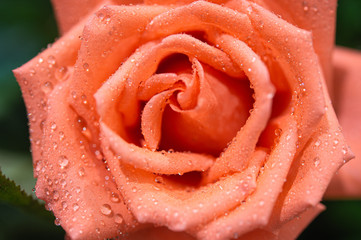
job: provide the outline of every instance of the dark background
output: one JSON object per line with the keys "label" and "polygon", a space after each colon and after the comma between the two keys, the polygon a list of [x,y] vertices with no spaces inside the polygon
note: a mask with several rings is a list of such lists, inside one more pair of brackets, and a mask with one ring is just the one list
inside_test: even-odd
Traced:
{"label": "dark background", "polygon": [[[0,134],[0,165],[2,170],[6,175],[20,184],[24,190],[31,194],[35,183],[32,177],[32,165],[30,156],[26,113],[20,90],[10,70],[20,66],[35,56],[50,43],[54,42],[57,36],[56,25],[49,0],[2,0],[0,6]],[[323,203],[327,206],[327,210],[319,215],[315,221],[303,232],[299,239],[341,239],[346,240],[361,239],[361,199],[351,201],[324,201]],[[64,239],[64,233],[61,227],[57,227],[51,222],[0,202],[0,239]],[[336,44],[361,50],[361,0],[340,0],[338,10],[337,33]]]}

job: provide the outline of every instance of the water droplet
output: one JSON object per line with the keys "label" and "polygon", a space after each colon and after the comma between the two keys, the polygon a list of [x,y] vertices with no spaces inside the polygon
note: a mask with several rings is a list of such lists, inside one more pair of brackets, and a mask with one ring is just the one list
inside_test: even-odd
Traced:
{"label": "water droplet", "polygon": [[63,189],[66,185],[67,184],[65,179],[62,179],[61,178],[60,183],[62,186]]}
{"label": "water droplet", "polygon": [[55,151],[58,147],[58,146],[57,142],[53,142],[53,148]]}
{"label": "water droplet", "polygon": [[120,224],[124,223],[123,222],[123,218],[120,214],[116,214],[114,217],[114,219],[115,223]]}
{"label": "water droplet", "polygon": [[110,205],[108,204],[103,204],[101,207],[100,212],[101,210],[101,213],[107,216],[111,215],[112,214],[112,210]]}
{"label": "water droplet", "polygon": [[59,67],[55,72],[55,78],[60,81],[65,80],[67,78],[68,74],[68,68],[63,66],[61,67]]}
{"label": "water droplet", "polygon": [[59,157],[59,164],[61,168],[62,169],[66,168],[68,166],[69,162],[68,158],[66,156],[62,155]]}
{"label": "water droplet", "polygon": [[346,149],[342,149],[343,156],[344,154],[345,156],[347,152]]}
{"label": "water droplet", "polygon": [[74,205],[73,203],[73,210],[74,212],[78,210],[79,209],[79,205],[75,203]]}
{"label": "water droplet", "polygon": [[86,95],[82,95],[81,98],[83,102],[83,104],[87,104],[88,103],[87,98],[87,96]]}
{"label": "water droplet", "polygon": [[61,222],[59,218],[55,218],[54,223],[56,226],[60,226]]}
{"label": "water droplet", "polygon": [[120,202],[119,195],[116,193],[112,193],[111,196],[110,200],[115,203],[116,203]]}
{"label": "water droplet", "polygon": [[53,87],[52,83],[48,81],[44,83],[42,87],[42,91],[46,94],[47,94],[52,91]]}
{"label": "water droplet", "polygon": [[80,187],[76,187],[75,190],[75,192],[79,194],[81,191]]}
{"label": "water droplet", "polygon": [[158,177],[155,177],[154,181],[157,183],[162,183],[163,182],[163,178],[160,176],[156,176]]}
{"label": "water droplet", "polygon": [[87,139],[91,139],[91,135],[92,136],[90,131],[85,125],[83,128],[82,126],[81,132]]}
{"label": "water droplet", "polygon": [[56,62],[55,57],[51,55],[49,55],[48,58],[48,60],[47,60],[50,65],[54,65]]}
{"label": "water droplet", "polygon": [[52,131],[56,130],[57,126],[53,121],[50,126],[51,130]]}
{"label": "water droplet", "polygon": [[65,137],[65,135],[63,131],[60,131],[59,134],[59,140],[62,141]]}
{"label": "water droplet", "polygon": [[98,17],[101,22],[104,18],[104,14],[103,13],[99,13],[98,16]]}
{"label": "water droplet", "polygon": [[51,179],[48,179],[47,181],[49,186],[51,186],[53,183]]}
{"label": "water droplet", "polygon": [[80,167],[78,171],[78,175],[81,177],[84,176],[85,172],[83,167]]}
{"label": "water droplet", "polygon": [[68,204],[64,201],[63,203],[62,201],[62,206],[63,210],[66,210],[68,206]]}
{"label": "water droplet", "polygon": [[253,10],[251,6],[248,6],[247,9],[248,13],[252,13]]}
{"label": "water droplet", "polygon": [[318,167],[320,163],[320,158],[319,157],[315,157],[313,160],[315,167]]}
{"label": "water droplet", "polygon": [[54,190],[53,193],[53,199],[54,201],[58,201],[58,200],[60,196],[58,192],[59,191]]}
{"label": "water droplet", "polygon": [[29,74],[31,77],[35,75],[36,73],[35,68],[34,70],[33,68],[29,70]]}
{"label": "water droplet", "polygon": [[83,66],[84,70],[87,72],[89,72],[89,64],[88,63],[84,63]]}

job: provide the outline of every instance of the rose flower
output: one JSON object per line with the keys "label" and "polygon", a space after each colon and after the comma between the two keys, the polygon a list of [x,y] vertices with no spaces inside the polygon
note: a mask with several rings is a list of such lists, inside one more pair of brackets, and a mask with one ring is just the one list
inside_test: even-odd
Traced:
{"label": "rose flower", "polygon": [[335,172],[353,156],[345,141],[332,106],[326,84],[332,89],[332,67],[331,60],[336,1],[275,1],[268,0],[192,1],[146,1],[137,3],[130,1],[79,1],[55,0],[54,4],[62,36],[50,47],[26,64],[14,71],[23,93],[28,112],[37,195],[56,216],[56,223],[63,227],[71,239],[101,239],[122,237],[132,239],[223,239],[294,239],[324,207],[319,203]]}

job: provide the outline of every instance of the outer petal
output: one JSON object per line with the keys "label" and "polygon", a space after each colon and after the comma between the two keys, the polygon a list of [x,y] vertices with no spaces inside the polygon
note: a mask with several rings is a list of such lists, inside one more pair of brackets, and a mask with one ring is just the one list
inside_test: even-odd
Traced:
{"label": "outer petal", "polygon": [[[22,90],[23,97],[25,101],[27,109],[30,126],[30,138],[34,163],[42,158],[41,153],[41,147],[44,121],[47,116],[47,103],[48,97],[55,85],[60,82],[67,80],[72,75],[73,69],[72,67],[76,60],[77,51],[79,50],[81,41],[78,37],[81,33],[83,26],[84,25],[80,24],[75,28],[74,28],[52,45],[52,47],[46,50],[30,61],[19,68],[14,70],[14,74]],[[35,173],[35,177],[37,177],[36,172]]]}
{"label": "outer petal", "polygon": [[281,227],[281,228],[278,234],[278,239],[286,240],[287,239],[296,239],[297,237],[307,226],[317,215],[325,209],[325,207],[321,204],[319,204],[314,207],[312,207],[304,212],[299,216],[293,219]]}
{"label": "outer petal", "polygon": [[49,209],[52,210],[71,239],[101,239],[114,237],[125,231],[130,232],[138,225],[124,203],[111,174],[107,170],[98,150],[93,148],[89,142],[87,134],[83,134],[84,125],[79,117],[64,99],[69,95],[68,81],[55,87],[49,97],[48,106],[48,116],[44,124],[44,135],[42,145],[42,160],[37,162],[38,176],[36,187],[36,193],[39,198],[45,200]]}
{"label": "outer petal", "polygon": [[323,73],[326,79],[327,83],[331,82],[332,69],[331,64],[332,57],[331,55],[334,43],[336,11],[337,0],[309,0],[305,1],[295,0],[255,0],[255,2],[278,15],[280,15],[284,20],[301,28],[312,32],[312,37],[314,48],[322,66]]}
{"label": "outer petal", "polygon": [[95,9],[99,8],[102,6],[109,4],[130,4],[134,3],[135,4],[140,3],[143,1],[131,0],[75,0],[77,1],[71,0],[52,0],[52,2],[60,32],[62,34],[66,33],[69,29],[79,22],[81,19],[95,11]]}
{"label": "outer petal", "polygon": [[[138,44],[142,30],[151,19],[167,9],[165,7],[153,6],[107,6],[98,11],[88,22],[84,28],[82,36],[82,42],[74,68],[74,73],[71,79],[71,93],[70,100],[75,111],[84,118],[88,125],[90,131],[94,137],[98,135],[97,115],[94,110],[95,102],[93,95],[100,87],[118,68],[127,57],[134,51]],[[94,143],[98,143],[96,138]]]}
{"label": "outer petal", "polygon": [[259,228],[264,228],[268,223],[274,207],[281,208],[275,204],[278,196],[286,179],[290,167],[296,150],[296,125],[295,120],[291,117],[289,126],[283,129],[283,133],[280,137],[280,141],[271,153],[265,164],[263,171],[259,175],[257,179],[257,189],[247,198],[245,202],[226,215],[218,218],[211,222],[199,231],[196,235],[201,239],[224,240],[237,236],[241,236]]}
{"label": "outer petal", "polygon": [[337,174],[333,179],[326,193],[326,197],[334,198],[347,197],[361,197],[361,126],[360,122],[361,118],[361,109],[360,105],[361,99],[361,53],[359,52],[343,48],[337,48],[333,55],[335,79],[334,78],[335,89],[335,108],[345,137],[356,157],[340,169]]}

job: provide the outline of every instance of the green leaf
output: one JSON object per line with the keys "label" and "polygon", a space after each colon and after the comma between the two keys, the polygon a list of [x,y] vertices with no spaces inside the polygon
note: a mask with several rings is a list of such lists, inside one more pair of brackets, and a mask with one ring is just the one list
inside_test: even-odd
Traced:
{"label": "green leaf", "polygon": [[41,217],[46,218],[51,222],[54,218],[51,213],[46,211],[43,204],[36,200],[31,196],[26,193],[13,181],[8,178],[3,174],[0,169],[0,201],[13,206],[19,208],[24,211]]}

